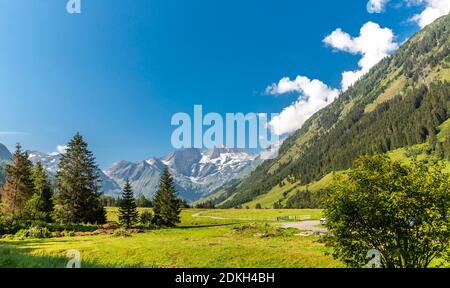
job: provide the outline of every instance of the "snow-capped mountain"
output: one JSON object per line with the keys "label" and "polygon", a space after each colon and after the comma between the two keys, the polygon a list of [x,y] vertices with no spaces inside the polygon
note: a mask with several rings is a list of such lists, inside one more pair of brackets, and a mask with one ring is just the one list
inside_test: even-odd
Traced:
{"label": "snow-capped mountain", "polygon": [[37,151],[27,151],[29,160],[34,164],[40,162],[51,175],[56,175],[56,174],[58,170],[58,166],[61,158],[61,154],[57,153],[52,153],[48,154]]}
{"label": "snow-capped mountain", "polygon": [[154,158],[136,163],[121,161],[114,163],[111,167],[104,171],[106,175],[113,179],[118,183],[122,185],[126,179],[129,179],[133,186],[137,195],[143,194],[150,197],[154,194],[158,185],[161,174],[166,164],[174,178],[178,191],[183,198],[189,200],[196,200],[211,193],[215,190],[231,180],[243,177],[252,171],[256,165],[258,157],[251,153],[244,150],[236,149],[217,148],[211,150],[203,151],[199,149],[185,149],[176,151],[160,159]]}
{"label": "snow-capped mountain", "polygon": [[11,154],[7,148],[7,147],[0,143],[0,160],[8,161],[11,160],[12,155]]}
{"label": "snow-capped mountain", "polygon": [[[161,158],[152,158],[138,162],[118,161],[104,171],[100,171],[100,177],[102,181],[102,189],[105,194],[116,196],[121,193],[121,189],[127,179],[131,182],[136,196],[144,195],[151,198],[158,188],[160,177],[166,165],[174,178],[176,187],[181,197],[187,200],[194,201],[213,192],[218,188],[232,180],[241,178],[249,174],[260,162],[259,157],[245,150],[235,149],[216,148],[211,150],[189,149],[179,150]],[[33,164],[40,162],[52,176],[56,175],[62,155],[58,153],[44,153],[36,151],[27,151]]]}
{"label": "snow-capped mountain", "polygon": [[216,148],[211,150],[203,151],[196,149],[181,150],[173,153],[161,159],[164,164],[168,166],[172,173],[178,178],[183,178],[191,180],[194,184],[206,185],[214,190],[230,180],[237,178],[246,168],[250,167],[256,156],[243,150],[237,149]]}
{"label": "snow-capped mountain", "polygon": [[[59,163],[61,159],[62,155],[56,152],[47,154],[48,153],[44,153],[37,151],[27,151],[29,156],[29,160],[34,164],[40,162],[44,166],[47,171],[52,177],[56,176],[58,169]],[[106,175],[105,175],[103,171],[99,170],[99,175],[102,182],[102,191],[106,194],[118,196],[121,192],[121,188],[120,185]]]}

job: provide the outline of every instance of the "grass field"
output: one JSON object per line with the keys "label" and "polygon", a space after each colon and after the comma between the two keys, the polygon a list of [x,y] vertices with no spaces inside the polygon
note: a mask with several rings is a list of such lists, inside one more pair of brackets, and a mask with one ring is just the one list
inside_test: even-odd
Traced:
{"label": "grass field", "polygon": [[[85,236],[27,240],[10,240],[4,239],[0,241],[0,267],[65,267],[67,261],[66,254],[68,250],[75,249],[82,253],[82,267],[230,267],[342,267],[341,263],[324,254],[328,251],[320,242],[318,236],[297,236],[298,230],[280,230],[274,220],[280,216],[296,216],[311,219],[319,219],[321,214],[321,210],[221,210],[187,209],[182,212],[182,222],[177,228],[157,230],[132,235],[128,237],[116,237],[112,235]],[[113,222],[116,218],[115,209],[108,209],[108,216]]]}

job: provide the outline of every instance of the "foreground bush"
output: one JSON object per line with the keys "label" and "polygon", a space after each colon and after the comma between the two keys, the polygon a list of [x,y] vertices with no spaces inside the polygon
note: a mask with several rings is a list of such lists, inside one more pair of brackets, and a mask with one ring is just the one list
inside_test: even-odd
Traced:
{"label": "foreground bush", "polygon": [[51,237],[51,233],[50,232],[47,228],[43,227],[36,226],[28,229],[24,229],[20,230],[15,234],[15,238],[20,239],[24,239],[28,238],[35,239],[49,238]]}
{"label": "foreground bush", "polygon": [[[450,247],[450,179],[448,174],[442,172],[445,167],[439,164],[427,164],[415,161],[409,164],[402,164],[391,160],[386,156],[376,156],[372,157],[363,157],[355,163],[355,168],[348,173],[348,177],[336,178],[331,189],[331,194],[327,200],[325,213],[327,220],[326,225],[330,233],[326,238],[326,243],[334,248],[333,256],[352,267],[363,267],[369,262],[368,255],[379,254],[380,258],[376,266],[391,268],[422,268],[429,267],[433,260],[446,258]],[[375,248],[377,253],[369,252]]]}

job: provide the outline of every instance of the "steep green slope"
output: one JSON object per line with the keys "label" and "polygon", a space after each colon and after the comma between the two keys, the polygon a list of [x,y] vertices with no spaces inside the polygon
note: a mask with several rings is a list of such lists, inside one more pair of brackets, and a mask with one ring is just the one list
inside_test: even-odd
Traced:
{"label": "steep green slope", "polygon": [[268,193],[288,177],[292,177],[301,183],[306,184],[319,180],[331,172],[347,170],[358,156],[365,154],[384,153],[404,147],[417,145],[429,141],[432,151],[436,152],[440,157],[450,159],[450,139],[445,137],[444,141],[437,141],[439,126],[450,118],[450,87],[449,83],[450,59],[450,14],[437,20],[410,39],[393,56],[383,60],[351,88],[344,93],[332,104],[317,113],[305,123],[303,127],[287,140],[281,148],[278,158],[264,163],[247,178],[239,184],[229,188],[226,195],[231,196],[222,203],[222,207],[231,207],[252,201],[258,196]]}
{"label": "steep green slope", "polygon": [[257,204],[260,204],[262,208],[272,208],[277,204],[282,207],[286,207],[287,202],[300,191],[308,190],[314,193],[316,193],[323,189],[326,189],[331,182],[333,178],[334,173],[330,173],[318,181],[313,182],[308,185],[303,185],[298,181],[293,181],[285,180],[281,183],[272,188],[268,193],[261,195],[257,197],[253,200],[249,202],[241,205],[245,207],[255,208]]}

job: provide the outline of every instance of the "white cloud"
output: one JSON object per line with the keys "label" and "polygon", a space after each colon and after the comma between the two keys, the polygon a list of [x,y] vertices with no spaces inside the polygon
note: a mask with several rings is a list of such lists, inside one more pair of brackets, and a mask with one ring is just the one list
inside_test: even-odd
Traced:
{"label": "white cloud", "polygon": [[346,90],[365,74],[375,65],[381,60],[389,55],[398,48],[398,44],[395,42],[394,35],[391,29],[387,28],[382,28],[376,23],[368,22],[361,27],[359,36],[354,38],[339,28],[334,31],[323,40],[323,42],[338,50],[348,52],[354,54],[360,54],[362,57],[358,64],[361,69],[354,71],[346,71],[342,73],[342,90]]}
{"label": "white cloud", "polygon": [[450,0],[412,0],[415,4],[425,3],[426,7],[424,11],[419,14],[413,16],[412,19],[414,21],[422,28],[430,24],[438,18],[442,16],[447,15],[450,11]]}
{"label": "white cloud", "polygon": [[370,13],[380,13],[384,12],[385,8],[385,5],[390,1],[388,0],[369,0],[369,2],[367,4],[367,11]]}
{"label": "white cloud", "polygon": [[272,95],[278,95],[288,93],[295,92],[300,94],[298,100],[288,107],[283,110],[280,114],[271,120],[270,125],[276,135],[281,135],[293,132],[301,128],[305,121],[318,111],[334,101],[339,96],[339,90],[331,88],[319,80],[311,80],[306,77],[298,76],[295,80],[291,80],[288,78],[283,78],[277,84],[273,84],[266,89],[266,92]]}
{"label": "white cloud", "polygon": [[[411,20],[415,22],[422,28],[433,22],[438,18],[442,16],[447,15],[450,11],[450,0],[402,0],[408,6],[424,5],[425,9],[420,13],[413,16]],[[391,0],[370,0],[367,4],[367,11],[370,13],[381,13],[385,11],[386,4]]]}
{"label": "white cloud", "polygon": [[56,150],[59,154],[65,154],[67,149],[67,146],[63,145],[57,145]]}

